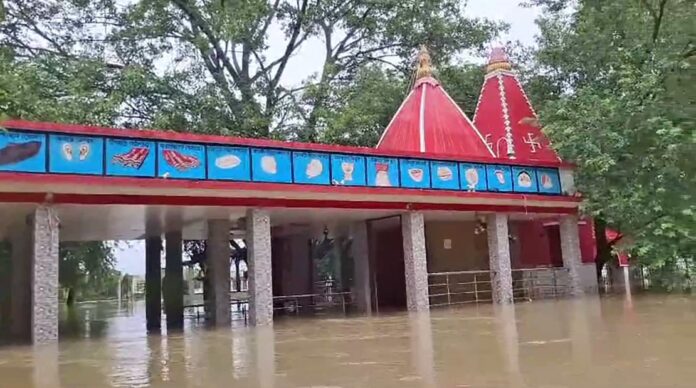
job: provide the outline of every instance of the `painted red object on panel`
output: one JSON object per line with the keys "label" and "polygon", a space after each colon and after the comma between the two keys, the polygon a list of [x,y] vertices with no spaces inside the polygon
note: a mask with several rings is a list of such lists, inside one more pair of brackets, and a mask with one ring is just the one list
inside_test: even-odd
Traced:
{"label": "painted red object on panel", "polygon": [[146,147],[134,147],[128,152],[116,155],[112,158],[114,163],[119,164],[125,167],[131,167],[137,169],[141,167],[149,153],[149,149]]}
{"label": "painted red object on panel", "polygon": [[194,168],[199,167],[200,163],[199,159],[193,156],[183,154],[177,151],[168,150],[163,151],[163,156],[166,162],[171,166],[175,168],[180,171],[185,171]]}
{"label": "painted red object on panel", "polygon": [[487,72],[481,92],[473,122],[483,135],[495,154],[501,158],[516,159],[520,161],[531,161],[558,162],[559,158],[555,151],[550,147],[548,139],[544,135],[539,127],[536,114],[516,75],[511,69],[511,65],[503,48],[494,48],[491,53],[487,68]]}

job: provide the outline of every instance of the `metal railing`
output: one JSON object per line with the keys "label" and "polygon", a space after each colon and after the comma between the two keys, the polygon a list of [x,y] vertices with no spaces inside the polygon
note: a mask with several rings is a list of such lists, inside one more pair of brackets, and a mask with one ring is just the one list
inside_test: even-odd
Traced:
{"label": "metal railing", "polygon": [[[476,270],[474,271],[461,271],[432,273],[428,274],[430,303],[432,307],[475,303],[492,303],[492,289],[491,272],[487,270]],[[516,300],[529,300],[563,296],[569,292],[567,273],[567,268],[535,268],[533,269],[517,269],[512,271],[512,285],[513,295]]]}
{"label": "metal railing", "polygon": [[[310,311],[314,312],[327,310],[340,307],[342,312],[345,314],[348,306],[353,304],[352,294],[349,292],[325,292],[321,293],[275,296],[273,296],[273,306],[274,312],[282,311],[298,315],[303,311]],[[230,303],[236,307],[231,309],[232,319],[243,319],[247,322],[248,301],[248,294],[245,298],[239,295],[231,295]],[[194,316],[198,319],[205,315],[206,303],[192,303],[184,306],[185,311],[188,311],[191,316]]]}
{"label": "metal railing", "polygon": [[569,277],[567,268],[559,267],[547,267],[545,268],[517,269],[512,271],[513,283],[513,295],[516,300],[533,300],[563,297],[568,295],[570,291]]}

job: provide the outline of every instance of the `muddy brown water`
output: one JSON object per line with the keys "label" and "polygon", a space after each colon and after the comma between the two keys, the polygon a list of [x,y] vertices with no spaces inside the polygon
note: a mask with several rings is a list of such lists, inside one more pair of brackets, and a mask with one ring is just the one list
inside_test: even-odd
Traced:
{"label": "muddy brown water", "polygon": [[511,308],[499,308],[483,305],[431,311],[430,315],[397,314],[377,317],[285,319],[266,329],[245,328],[239,321],[232,329],[209,330],[189,319],[184,332],[158,336],[145,334],[144,308],[142,304],[119,309],[113,304],[84,305],[71,316],[66,316],[62,326],[63,339],[58,345],[45,347],[0,347],[0,387],[327,387],[696,387],[696,298],[673,296],[634,297],[631,303],[620,297],[523,303]]}

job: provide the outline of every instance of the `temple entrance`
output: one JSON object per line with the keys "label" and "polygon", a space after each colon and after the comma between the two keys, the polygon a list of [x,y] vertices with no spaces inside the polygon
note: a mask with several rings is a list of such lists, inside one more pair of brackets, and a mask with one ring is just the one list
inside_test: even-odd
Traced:
{"label": "temple entrance", "polygon": [[402,232],[401,227],[401,220],[398,216],[368,221],[370,249],[370,259],[373,270],[373,287],[375,291],[373,295],[373,304],[379,312],[405,309],[407,304]]}

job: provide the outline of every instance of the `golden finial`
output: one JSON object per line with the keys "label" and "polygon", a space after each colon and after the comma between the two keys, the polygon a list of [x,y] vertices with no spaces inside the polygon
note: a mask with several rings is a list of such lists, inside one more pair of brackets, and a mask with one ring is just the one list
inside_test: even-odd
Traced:
{"label": "golden finial", "polygon": [[421,79],[427,77],[432,77],[432,66],[431,57],[427,48],[425,45],[422,45],[420,51],[418,55],[418,66],[416,74],[416,80]]}
{"label": "golden finial", "polygon": [[499,70],[509,71],[513,68],[506,53],[504,47],[496,47],[492,49],[490,54],[488,63],[486,67],[486,73],[490,73],[494,71]]}

